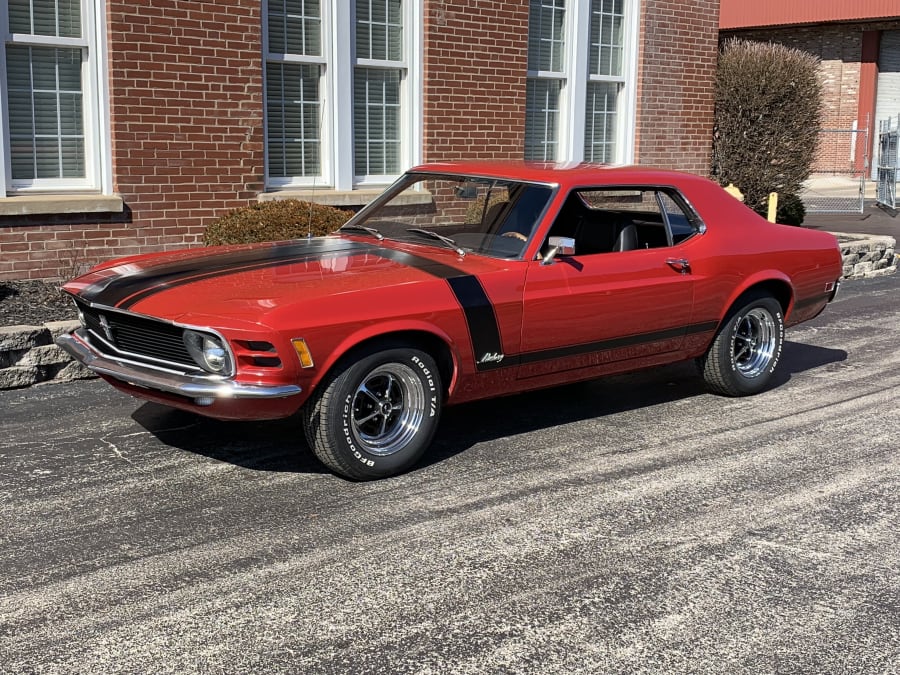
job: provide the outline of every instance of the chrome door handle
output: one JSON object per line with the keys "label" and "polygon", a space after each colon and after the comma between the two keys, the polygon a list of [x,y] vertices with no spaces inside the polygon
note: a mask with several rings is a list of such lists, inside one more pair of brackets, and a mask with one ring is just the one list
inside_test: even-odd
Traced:
{"label": "chrome door handle", "polygon": [[676,259],[674,258],[669,258],[664,262],[677,271],[682,274],[689,274],[691,270],[690,264],[688,260],[683,258]]}

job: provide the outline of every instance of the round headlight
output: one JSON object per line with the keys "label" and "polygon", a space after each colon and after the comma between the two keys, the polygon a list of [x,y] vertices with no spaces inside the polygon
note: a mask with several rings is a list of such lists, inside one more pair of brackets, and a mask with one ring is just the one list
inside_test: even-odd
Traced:
{"label": "round headlight", "polygon": [[183,335],[184,343],[190,355],[199,366],[208,372],[220,374],[228,370],[229,362],[228,353],[217,337],[210,335],[188,330]]}

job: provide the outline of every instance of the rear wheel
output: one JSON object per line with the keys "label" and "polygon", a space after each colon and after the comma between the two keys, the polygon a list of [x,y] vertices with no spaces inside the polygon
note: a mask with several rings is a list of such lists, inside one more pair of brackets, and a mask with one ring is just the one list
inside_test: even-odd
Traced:
{"label": "rear wheel", "polygon": [[769,383],[782,353],[784,337],[784,321],[782,308],[774,298],[765,294],[754,294],[743,299],[730,314],[721,327],[707,353],[697,361],[708,387],[715,392],[730,396],[741,396],[753,394],[763,390]]}
{"label": "rear wheel", "polygon": [[318,458],[333,471],[351,479],[365,480],[389,476],[402,472],[417,461],[431,442],[438,423],[442,401],[442,388],[437,367],[432,357],[423,351],[411,348],[397,348],[365,353],[346,363],[321,384],[304,409],[303,417],[305,433],[310,446]]}

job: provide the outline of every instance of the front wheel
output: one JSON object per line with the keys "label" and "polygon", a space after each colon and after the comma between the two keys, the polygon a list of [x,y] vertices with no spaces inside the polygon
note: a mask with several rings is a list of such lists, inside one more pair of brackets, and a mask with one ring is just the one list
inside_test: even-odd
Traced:
{"label": "front wheel", "polygon": [[421,456],[430,443],[438,424],[442,400],[442,388],[439,373],[433,358],[425,352],[411,348],[396,348],[365,354],[346,364],[322,383],[305,407],[303,414],[304,428],[309,445],[320,461],[337,473],[352,479],[366,480],[394,475],[412,466]]}
{"label": "front wheel", "polygon": [[781,305],[771,296],[761,294],[745,298],[743,303],[731,312],[717,334],[706,354],[698,360],[698,365],[707,384],[714,392],[729,396],[742,396],[758,393],[768,385],[782,353],[784,338],[784,320]]}

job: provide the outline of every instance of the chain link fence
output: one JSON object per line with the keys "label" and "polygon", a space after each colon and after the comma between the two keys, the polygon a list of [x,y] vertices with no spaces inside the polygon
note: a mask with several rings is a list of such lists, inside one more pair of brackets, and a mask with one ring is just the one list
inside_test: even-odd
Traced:
{"label": "chain link fence", "polygon": [[800,196],[808,213],[863,213],[866,194],[866,181],[869,164],[869,144],[868,129],[857,129],[822,129],[813,173],[805,183]]}
{"label": "chain link fence", "polygon": [[897,210],[897,192],[898,170],[900,170],[900,157],[898,151],[898,137],[900,137],[900,115],[879,122],[878,146],[879,150],[876,175],[876,198],[878,203],[893,210]]}

